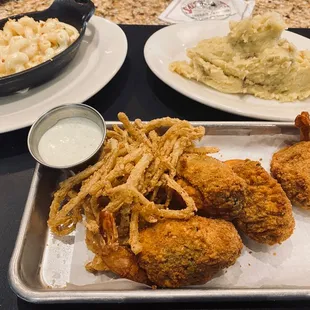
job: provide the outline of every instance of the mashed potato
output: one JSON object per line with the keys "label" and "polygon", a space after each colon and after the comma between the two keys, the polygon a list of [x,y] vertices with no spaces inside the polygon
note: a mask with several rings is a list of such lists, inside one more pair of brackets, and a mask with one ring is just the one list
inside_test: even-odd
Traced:
{"label": "mashed potato", "polygon": [[247,93],[263,99],[275,99],[281,101],[292,101],[305,99],[310,96],[310,51],[298,51],[295,46],[286,40],[280,38],[281,34],[286,27],[285,23],[277,13],[268,13],[261,16],[257,16],[237,22],[230,22],[230,33],[224,37],[217,37],[200,41],[196,47],[187,50],[187,54],[191,61],[178,61],[170,64],[171,70],[187,78],[201,82],[224,93]]}

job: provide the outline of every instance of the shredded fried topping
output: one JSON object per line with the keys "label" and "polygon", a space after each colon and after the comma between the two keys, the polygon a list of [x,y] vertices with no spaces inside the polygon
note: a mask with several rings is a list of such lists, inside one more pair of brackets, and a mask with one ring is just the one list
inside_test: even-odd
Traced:
{"label": "shredded fried topping", "polygon": [[[194,201],[180,185],[175,181],[176,169],[179,159],[184,152],[204,154],[218,152],[217,148],[208,147],[194,148],[194,141],[203,137],[205,133],[204,127],[193,127],[189,122],[177,119],[165,118],[153,120],[148,123],[144,123],[140,120],[130,121],[124,113],[119,113],[118,118],[123,123],[122,127],[115,125],[112,130],[107,130],[107,138],[99,160],[96,164],[60,183],[59,189],[55,193],[50,209],[48,224],[52,232],[60,236],[69,234],[84,217],[85,221],[87,247],[96,255],[92,262],[86,265],[86,269],[91,271],[98,270],[107,270],[111,265],[111,260],[105,259],[107,251],[122,253],[128,260],[132,259],[131,253],[138,254],[142,249],[139,239],[139,230],[141,226],[156,222],[164,218],[177,219],[187,219],[193,216],[196,209]],[[179,210],[168,209],[173,190],[177,192],[184,201],[186,208]],[[167,194],[162,197],[163,192]]]}

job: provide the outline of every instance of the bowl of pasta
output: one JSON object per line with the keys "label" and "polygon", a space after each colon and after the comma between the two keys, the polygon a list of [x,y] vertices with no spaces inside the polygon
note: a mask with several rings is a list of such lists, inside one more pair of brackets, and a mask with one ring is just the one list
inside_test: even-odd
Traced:
{"label": "bowl of pasta", "polygon": [[50,80],[62,71],[74,58],[82,41],[88,22],[95,10],[94,4],[89,0],[54,0],[51,6],[44,11],[32,12],[13,16],[0,20],[0,96],[8,95],[25,89],[32,88]]}

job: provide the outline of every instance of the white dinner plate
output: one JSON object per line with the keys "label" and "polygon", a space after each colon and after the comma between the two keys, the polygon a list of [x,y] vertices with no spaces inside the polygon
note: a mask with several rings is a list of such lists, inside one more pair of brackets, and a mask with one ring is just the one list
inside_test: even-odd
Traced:
{"label": "white dinner plate", "polygon": [[29,90],[29,91],[0,98],[0,133],[6,132],[25,127],[30,125],[41,115],[47,111],[57,106],[65,104],[80,103],[87,100],[101,89],[111,80],[121,67],[127,54],[127,40],[125,35],[121,28],[115,24],[97,16],[93,16],[88,24],[85,35],[78,52],[76,56],[70,64],[54,79],[42,85]]}
{"label": "white dinner plate", "polygon": [[[155,75],[164,82],[171,87],[182,94],[196,101],[214,108],[236,114],[261,119],[283,121],[293,121],[298,113],[302,111],[310,111],[310,97],[306,100],[288,103],[282,103],[272,100],[263,100],[250,95],[225,94],[197,82],[186,79],[170,71],[168,67],[171,62],[177,60],[188,60],[186,53],[186,49],[195,46],[200,40],[210,38],[216,36],[223,36],[227,35],[229,31],[228,22],[218,21],[204,21],[173,25],[162,29],[153,34],[148,40],[145,45],[144,52],[145,59],[148,65]],[[310,40],[302,36],[286,31],[282,36],[294,44],[299,49],[310,49]]]}

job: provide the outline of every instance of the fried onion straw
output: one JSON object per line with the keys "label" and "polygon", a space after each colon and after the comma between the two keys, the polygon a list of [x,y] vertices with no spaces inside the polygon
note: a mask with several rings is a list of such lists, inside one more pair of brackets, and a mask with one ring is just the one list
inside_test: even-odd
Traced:
{"label": "fried onion straw", "polygon": [[[143,272],[137,269],[135,254],[140,253],[142,249],[139,239],[139,229],[165,218],[176,219],[187,219],[193,216],[196,210],[195,202],[175,180],[177,163],[183,152],[205,154],[217,152],[218,148],[206,147],[195,148],[194,141],[198,140],[203,137],[205,132],[204,127],[193,127],[189,122],[168,117],[144,123],[138,119],[131,123],[125,113],[119,113],[118,117],[124,127],[114,125],[112,130],[107,130],[107,138],[99,160],[96,164],[60,183],[59,189],[55,193],[50,209],[48,224],[53,233],[60,236],[68,234],[74,230],[77,223],[83,220],[86,230],[86,245],[95,255],[94,260],[86,265],[86,269],[91,271],[110,270],[120,274],[130,275],[132,279],[136,276],[141,279],[145,276]],[[174,191],[178,193],[185,203],[185,208],[181,210],[172,210],[168,208]],[[122,259],[130,265],[127,270],[120,270],[117,262],[121,263]]]}

